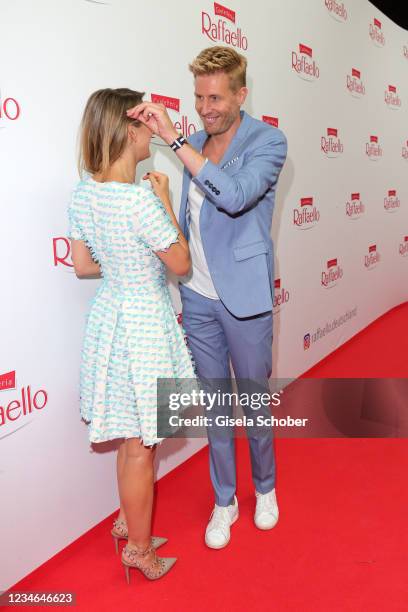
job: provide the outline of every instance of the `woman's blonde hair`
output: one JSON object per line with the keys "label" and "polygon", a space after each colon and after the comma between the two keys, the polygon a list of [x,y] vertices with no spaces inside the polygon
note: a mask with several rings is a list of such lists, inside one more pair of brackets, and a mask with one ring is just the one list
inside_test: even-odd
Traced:
{"label": "woman's blonde hair", "polygon": [[95,92],[88,99],[81,122],[80,135],[80,147],[78,164],[80,175],[85,171],[93,175],[97,173],[103,176],[108,169],[120,156],[124,151],[127,141],[129,123],[140,127],[141,123],[127,116],[125,111],[142,102],[144,93],[139,92],[124,88],[117,89],[102,89]]}
{"label": "woman's blonde hair", "polygon": [[189,66],[189,70],[193,73],[194,77],[211,74],[219,72],[225,72],[229,77],[231,90],[235,92],[242,87],[246,87],[246,73],[247,61],[245,57],[231,48],[222,46],[214,46],[205,49],[195,58]]}

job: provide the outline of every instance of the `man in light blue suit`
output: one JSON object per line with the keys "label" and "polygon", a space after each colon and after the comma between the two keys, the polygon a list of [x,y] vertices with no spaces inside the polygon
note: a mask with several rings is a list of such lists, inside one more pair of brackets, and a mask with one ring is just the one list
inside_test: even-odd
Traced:
{"label": "man in light blue suit", "polygon": [[[216,46],[202,51],[189,67],[194,76],[196,107],[205,129],[190,137],[188,142],[176,132],[163,106],[144,102],[132,116],[142,121],[171,146],[185,166],[180,211],[180,225],[189,241],[193,272],[179,285],[183,307],[183,322],[200,379],[230,379],[230,359],[236,379],[263,381],[265,388],[272,369],[272,310],[274,279],[273,245],[270,234],[277,181],[286,157],[287,146],[285,137],[281,131],[253,118],[240,109],[247,95],[246,80],[246,59],[232,48]],[[212,548],[223,548],[230,541],[230,526],[238,519],[238,502],[236,496],[235,446],[233,436],[220,435],[209,430],[210,472],[215,494],[215,506],[205,533],[206,544]],[[259,529],[271,529],[279,519],[275,490],[275,467],[272,430],[266,435],[248,434],[256,502],[254,521]],[[219,413],[227,409],[218,406]]]}

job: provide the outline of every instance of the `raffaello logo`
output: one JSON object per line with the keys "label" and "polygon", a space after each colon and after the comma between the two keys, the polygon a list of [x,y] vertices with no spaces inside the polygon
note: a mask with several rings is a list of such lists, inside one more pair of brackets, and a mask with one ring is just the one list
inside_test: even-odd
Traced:
{"label": "raffaello logo", "polygon": [[348,14],[346,9],[343,3],[339,3],[334,0],[324,0],[324,3],[327,9],[330,16],[337,21],[342,22],[342,23],[346,22],[348,18]]}
{"label": "raffaello logo", "polygon": [[[241,27],[236,27],[236,12],[218,3],[214,3],[214,16],[210,16],[207,12],[202,11],[201,16],[201,33],[214,42],[221,43],[232,46],[244,51],[248,50],[248,39],[243,33]],[[229,22],[225,21],[226,18]]]}
{"label": "raffaello logo", "polygon": [[401,100],[397,93],[396,87],[392,85],[388,85],[388,89],[384,91],[384,99],[386,104],[388,108],[395,110],[399,109],[401,106]]}
{"label": "raffaello logo", "polygon": [[408,160],[408,140],[407,140],[402,147],[402,158],[406,160]]}
{"label": "raffaello logo", "polygon": [[274,314],[278,314],[282,310],[283,306],[287,304],[290,300],[290,296],[289,291],[284,288],[281,283],[281,279],[279,278],[274,280],[274,288],[273,311]]}
{"label": "raffaello logo", "polygon": [[316,226],[320,219],[320,212],[314,202],[314,197],[302,197],[299,201],[298,207],[293,209],[293,224],[297,229],[304,230],[310,229]]}
{"label": "raffaello logo", "polygon": [[[151,95],[151,100],[153,103],[162,104],[168,109],[175,112],[180,113],[181,102],[179,98],[171,97],[153,93]],[[180,132],[187,138],[197,131],[197,129],[194,123],[190,121],[187,115],[182,115],[181,118],[174,122],[173,124],[176,130]],[[168,146],[160,142],[154,141],[156,145],[163,146]]]}
{"label": "raffaello logo", "polygon": [[361,218],[365,211],[365,206],[361,200],[360,193],[351,193],[351,197],[346,203],[345,209],[347,218],[353,220]]}
{"label": "raffaello logo", "polygon": [[402,241],[399,245],[399,254],[404,257],[407,257],[408,255],[408,236],[405,236]]}
{"label": "raffaello logo", "polygon": [[73,271],[73,265],[71,257],[71,245],[69,239],[66,237],[55,237],[52,239],[52,243],[53,263],[54,267],[63,266],[67,268],[71,271]]}
{"label": "raffaello logo", "polygon": [[292,50],[292,68],[301,79],[309,81],[314,81],[318,79],[320,75],[320,71],[318,66],[313,58],[313,53],[312,48],[300,43],[298,52]]}
{"label": "raffaello logo", "polygon": [[356,98],[362,98],[365,94],[365,87],[363,82],[361,79],[361,72],[354,68],[352,68],[351,75],[347,75],[346,81],[346,85],[348,90],[352,96]]}
{"label": "raffaello logo", "polygon": [[383,155],[383,151],[378,141],[378,136],[374,135],[370,135],[369,142],[366,143],[366,154],[368,158],[372,161],[378,161]]}
{"label": "raffaello logo", "polygon": [[389,195],[384,198],[384,209],[388,212],[395,212],[399,209],[401,204],[396,191],[395,189],[392,190],[388,190],[388,194]]}
{"label": "raffaello logo", "polygon": [[384,35],[382,31],[382,24],[378,19],[374,18],[372,23],[369,24],[369,35],[374,44],[379,47],[383,47],[385,44],[385,39]]}
{"label": "raffaello logo", "polygon": [[0,396],[0,437],[1,439],[3,430],[7,436],[21,428],[19,427],[15,428],[14,431],[9,432],[9,426],[13,427],[14,424],[18,425],[28,417],[33,416],[39,411],[43,410],[47,404],[48,400],[48,395],[45,390],[41,389],[34,392],[29,385],[17,389],[16,384],[16,371],[11,371],[0,375],[0,392],[9,392],[13,390],[13,397]]}
{"label": "raffaello logo", "polygon": [[15,98],[11,97],[1,98],[0,96],[0,127],[6,127],[6,122],[13,122],[19,119],[21,112],[20,104],[18,102]]}
{"label": "raffaello logo", "polygon": [[262,121],[276,128],[278,128],[279,124],[279,119],[276,117],[262,115]]}
{"label": "raffaello logo", "polygon": [[328,289],[333,287],[337,285],[338,281],[343,277],[343,270],[339,264],[337,258],[326,261],[327,263],[326,270],[323,270],[321,274],[321,284],[324,288]]}
{"label": "raffaello logo", "polygon": [[377,250],[377,246],[375,244],[368,247],[368,254],[365,255],[364,261],[364,265],[367,270],[370,270],[377,266],[380,260],[381,259],[380,254]]}
{"label": "raffaello logo", "polygon": [[338,128],[327,128],[327,135],[321,137],[321,151],[329,158],[335,158],[342,154],[344,150],[344,147],[338,136]]}

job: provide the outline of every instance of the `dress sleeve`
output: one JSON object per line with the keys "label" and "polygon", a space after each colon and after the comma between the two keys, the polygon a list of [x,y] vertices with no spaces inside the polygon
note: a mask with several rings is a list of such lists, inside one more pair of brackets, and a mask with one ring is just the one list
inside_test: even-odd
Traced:
{"label": "dress sleeve", "polygon": [[154,193],[146,189],[140,197],[140,201],[137,210],[135,222],[135,226],[141,238],[154,252],[167,250],[172,244],[178,241],[178,232],[161,201]]}
{"label": "dress sleeve", "polygon": [[84,240],[83,236],[82,231],[79,224],[77,215],[71,203],[68,209],[68,237],[75,240]]}

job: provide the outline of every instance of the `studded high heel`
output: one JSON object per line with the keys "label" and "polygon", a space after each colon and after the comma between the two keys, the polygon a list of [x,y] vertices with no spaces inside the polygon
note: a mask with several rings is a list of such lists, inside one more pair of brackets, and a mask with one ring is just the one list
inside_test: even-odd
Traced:
{"label": "studded high heel", "polygon": [[[113,523],[113,529],[111,530],[111,534],[113,538],[115,546],[116,554],[118,554],[119,550],[119,540],[128,540],[128,532],[126,523],[122,520],[116,519]],[[154,549],[157,549],[168,541],[168,539],[163,537],[152,536],[151,540],[151,544]]]}
{"label": "studded high heel", "polygon": [[[153,546],[149,546],[144,550],[142,550],[137,547],[130,547],[127,544],[122,551],[122,563],[125,568],[127,583],[130,584],[130,569],[133,568],[140,570],[145,577],[150,580],[156,580],[162,577],[169,572],[177,560],[176,558],[162,558],[157,556]],[[143,560],[150,552],[153,552],[153,561],[148,565],[143,565]]]}

